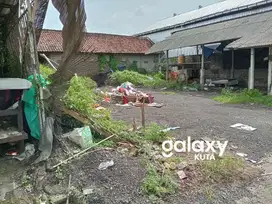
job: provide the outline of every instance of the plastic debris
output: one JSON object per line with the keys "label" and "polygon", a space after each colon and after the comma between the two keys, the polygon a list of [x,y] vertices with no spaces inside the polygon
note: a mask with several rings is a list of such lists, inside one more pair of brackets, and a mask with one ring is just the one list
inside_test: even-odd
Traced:
{"label": "plastic debris", "polygon": [[182,171],[178,171],[177,173],[180,179],[182,180],[187,178],[187,177],[184,171],[180,170]]}
{"label": "plastic debris", "polygon": [[133,106],[129,103],[125,103],[127,104],[116,104],[116,106],[127,107]]}
{"label": "plastic debris", "polygon": [[76,128],[71,132],[64,134],[63,138],[64,137],[66,137],[73,142],[77,144],[82,148],[86,148],[91,146],[93,143],[93,137],[89,126],[87,126],[80,128]]}
{"label": "plastic debris", "polygon": [[180,129],[180,127],[171,127],[167,128],[161,131],[164,132],[168,132],[172,130]]}
{"label": "plastic debris", "polygon": [[105,110],[106,108],[100,106],[95,109],[97,110]]}
{"label": "plastic debris", "polygon": [[53,141],[54,123],[54,119],[51,117],[47,117],[46,119],[44,128],[42,132],[41,138],[39,144],[39,150],[41,151],[40,155],[36,160],[34,163],[39,163],[39,162],[47,160],[50,156],[52,152]]}
{"label": "plastic debris", "polygon": [[241,157],[246,157],[248,155],[244,153],[237,153],[235,154]]}
{"label": "plastic debris", "polygon": [[114,166],[114,164],[113,160],[109,161],[100,163],[99,167],[97,168],[100,170],[105,170],[110,167]]}
{"label": "plastic debris", "polygon": [[160,108],[164,106],[164,104],[152,103],[147,105],[150,107],[153,107]]}
{"label": "plastic debris", "polygon": [[246,161],[248,161],[254,164],[257,164],[258,162],[254,160],[246,158]]}
{"label": "plastic debris", "polygon": [[234,145],[231,145],[231,148],[234,149],[238,149],[238,146]]}
{"label": "plastic debris", "polygon": [[253,131],[254,131],[258,128],[256,128],[246,125],[239,123],[232,125],[229,127],[235,128],[240,130]]}
{"label": "plastic debris", "polygon": [[92,188],[84,188],[83,191],[83,195],[88,195],[93,193],[94,191],[94,189]]}
{"label": "plastic debris", "polygon": [[13,157],[16,159],[20,161],[24,160],[31,157],[33,154],[34,156],[35,150],[34,144],[27,144],[26,143],[25,150],[21,155]]}

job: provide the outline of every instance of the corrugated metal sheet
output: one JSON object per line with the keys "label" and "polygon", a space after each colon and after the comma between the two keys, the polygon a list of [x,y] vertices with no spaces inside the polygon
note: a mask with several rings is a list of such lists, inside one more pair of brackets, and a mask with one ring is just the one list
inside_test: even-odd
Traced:
{"label": "corrugated metal sheet", "polygon": [[174,17],[168,18],[160,21],[149,27],[141,32],[142,34],[157,30],[164,29],[169,27],[169,29],[174,26],[179,25],[198,19],[211,16],[211,15],[222,14],[226,14],[232,11],[238,10],[236,11],[238,11],[243,8],[256,5],[257,3],[259,4],[271,2],[270,0],[228,0],[221,2],[210,5],[202,8],[178,15]]}
{"label": "corrugated metal sheet", "polygon": [[252,48],[259,47],[263,47],[272,46],[272,23],[270,23],[267,25],[264,26],[268,29],[259,32],[252,35],[250,35],[250,34],[243,37],[242,38],[235,41],[227,46],[227,48],[232,49]]}
{"label": "corrugated metal sheet", "polygon": [[211,43],[220,42],[228,40],[235,40],[241,38],[245,36],[256,35],[266,31],[272,27],[272,11],[264,13],[237,19],[219,23],[200,27],[186,30],[174,33],[173,35],[158,43],[151,47],[148,53],[152,53],[184,47],[207,44]]}

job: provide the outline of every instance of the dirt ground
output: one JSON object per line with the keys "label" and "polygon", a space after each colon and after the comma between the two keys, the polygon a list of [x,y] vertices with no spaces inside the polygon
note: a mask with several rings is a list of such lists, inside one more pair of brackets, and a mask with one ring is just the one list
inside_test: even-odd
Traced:
{"label": "dirt ground", "polygon": [[[149,107],[145,109],[147,123],[155,122],[168,127],[174,127],[179,126],[182,128],[172,132],[177,139],[183,140],[190,136],[195,139],[199,139],[207,137],[213,140],[229,141],[228,150],[234,153],[239,152],[248,154],[248,158],[260,163],[260,168],[267,172],[272,173],[272,167],[271,157],[272,149],[272,109],[251,104],[247,105],[233,105],[223,104],[216,102],[211,99],[216,93],[186,92],[181,92],[173,94],[169,94],[164,91],[144,90],[154,96],[156,102],[166,104],[161,108],[151,108]],[[272,203],[272,175],[254,179],[252,183],[227,185],[217,186],[212,189],[213,199],[209,200],[204,192],[196,192],[182,197],[182,203],[240,203],[261,203],[265,204]],[[132,123],[134,116],[139,126],[141,124],[141,116],[140,109],[128,107],[116,107],[113,107],[113,115],[115,119],[120,119]],[[253,132],[244,131],[231,128],[230,126],[237,123],[242,123],[257,128],[257,130]],[[168,200],[168,203],[181,203],[181,195]],[[235,149],[230,147],[235,146]]]}
{"label": "dirt ground", "polygon": [[[183,140],[190,136],[196,139],[207,137],[213,139],[228,140],[230,144],[239,148],[234,150],[229,147],[228,151],[247,153],[250,159],[256,160],[257,162],[262,161],[259,165],[266,173],[272,173],[272,159],[271,155],[272,139],[272,114],[270,109],[253,105],[231,105],[221,104],[210,99],[213,94],[196,92],[192,93],[184,93],[167,94],[152,90],[143,90],[153,94],[157,103],[163,103],[166,105],[161,108],[153,108],[149,107],[145,109],[147,123],[155,122],[161,125],[168,126],[179,126],[182,128],[171,133],[178,139]],[[36,183],[30,187],[29,193],[21,186],[17,186],[15,191],[8,192],[6,198],[14,196],[24,198],[26,194],[30,197],[39,195],[45,191],[49,194],[63,194],[67,193],[68,179],[68,174],[72,175],[71,184],[81,190],[87,188],[93,192],[88,198],[88,203],[93,204],[123,204],[121,203],[141,204],[150,203],[147,197],[140,190],[141,183],[145,175],[146,170],[142,167],[140,158],[134,157],[129,157],[115,151],[99,151],[87,155],[80,159],[76,160],[57,172],[45,172],[45,165],[41,164],[33,167],[28,163],[20,163],[16,161],[1,159],[0,174],[0,198],[4,191],[5,184],[14,185],[23,180],[23,173],[25,169],[31,175],[36,177],[29,180],[37,179]],[[209,187],[209,192],[207,186],[199,186],[198,190],[190,191],[163,199],[165,204],[196,203],[202,204],[211,203],[228,203],[247,204],[256,203],[267,204],[272,203],[272,175],[267,175],[252,179],[249,183],[221,184]],[[141,123],[140,108],[131,107],[121,107],[113,105],[111,107],[114,118],[124,120],[131,124],[134,116],[139,126]],[[253,132],[242,131],[230,128],[234,123],[242,123],[258,128]],[[103,171],[97,169],[101,162],[114,160],[114,166]]]}

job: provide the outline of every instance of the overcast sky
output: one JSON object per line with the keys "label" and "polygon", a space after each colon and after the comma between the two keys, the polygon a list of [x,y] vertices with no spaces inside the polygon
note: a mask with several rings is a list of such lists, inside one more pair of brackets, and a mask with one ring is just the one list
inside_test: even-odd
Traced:
{"label": "overcast sky", "polygon": [[[220,1],[218,0],[191,0],[187,1],[179,0],[85,0],[85,4],[87,16],[87,20],[86,24],[87,26],[88,32],[99,32],[103,33],[126,34],[132,35],[140,32],[151,25],[164,18],[171,17],[174,12],[178,14],[197,9],[199,5],[205,6]],[[61,29],[62,26],[59,20],[58,14],[54,7],[50,3],[48,10],[44,26],[44,28],[51,29]]]}

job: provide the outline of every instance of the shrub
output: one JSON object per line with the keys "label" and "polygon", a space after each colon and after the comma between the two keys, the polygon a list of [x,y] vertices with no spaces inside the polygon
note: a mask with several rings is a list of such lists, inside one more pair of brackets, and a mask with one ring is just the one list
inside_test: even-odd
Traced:
{"label": "shrub", "polygon": [[245,89],[243,91],[239,92],[232,92],[231,90],[227,89],[223,89],[220,96],[215,97],[214,100],[225,103],[239,104],[242,103],[252,103],[261,104],[269,106],[272,106],[272,96],[263,95],[259,90],[255,89],[251,90]]}
{"label": "shrub", "polygon": [[173,180],[171,174],[168,172],[166,172],[161,175],[158,172],[155,166],[154,166],[150,164],[149,163],[147,175],[142,185],[142,191],[150,196],[152,196],[161,197],[166,194],[172,194],[176,192],[178,188],[178,184]]}
{"label": "shrub", "polygon": [[40,72],[42,76],[46,79],[48,79],[48,77],[56,72],[53,68],[49,67],[48,65],[40,64]]}
{"label": "shrub", "polygon": [[118,71],[111,74],[110,78],[110,82],[115,85],[119,85],[125,82],[130,82],[136,86],[153,87],[163,87],[167,85],[166,81],[162,80],[162,79],[149,76],[138,73],[139,72],[124,70],[126,71]]}

